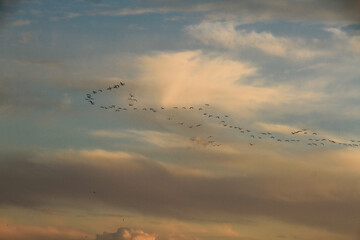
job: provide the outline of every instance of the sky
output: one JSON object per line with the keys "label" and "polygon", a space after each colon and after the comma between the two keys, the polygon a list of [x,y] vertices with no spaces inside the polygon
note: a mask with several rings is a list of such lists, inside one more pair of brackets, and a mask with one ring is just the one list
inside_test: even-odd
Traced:
{"label": "sky", "polygon": [[170,0],[105,1],[101,0],[15,0],[1,0],[0,8],[0,240],[218,240],[359,240],[360,234],[360,1],[318,0],[235,1],[197,0],[188,1]]}

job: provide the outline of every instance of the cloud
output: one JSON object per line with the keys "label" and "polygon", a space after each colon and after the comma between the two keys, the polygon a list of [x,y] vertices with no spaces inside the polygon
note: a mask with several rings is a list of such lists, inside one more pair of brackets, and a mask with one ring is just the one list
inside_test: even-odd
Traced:
{"label": "cloud", "polygon": [[127,138],[131,137],[131,134],[123,132],[116,131],[98,130],[94,130],[89,133],[89,134],[93,136],[100,137],[117,138]]}
{"label": "cloud", "polygon": [[174,133],[167,132],[163,132],[151,130],[139,130],[129,129],[131,130],[119,131],[96,130],[90,132],[90,135],[101,137],[116,138],[120,138],[133,139],[139,142],[155,145],[156,147],[167,148],[173,148],[186,147],[190,146],[190,142],[188,138]]}
{"label": "cloud", "polygon": [[[28,113],[32,110],[37,110],[41,109],[46,110],[64,110],[68,109],[71,105],[71,101],[70,96],[66,94],[61,98],[57,98],[56,96],[52,96],[38,88],[33,89],[25,87],[26,88],[21,88],[19,82],[13,82],[10,80],[4,80],[4,85],[0,86],[0,111],[12,114],[13,113],[18,114]],[[26,85],[26,83],[22,83],[22,84]]]}
{"label": "cloud", "polygon": [[168,8],[121,8],[123,9],[114,10],[110,10],[97,12],[97,14],[111,16],[119,16],[134,15],[138,15],[150,13],[166,13],[172,10]]}
{"label": "cloud", "polygon": [[102,234],[97,234],[96,236],[96,240],[157,240],[156,235],[147,233],[142,230],[138,229],[127,228],[121,227],[123,228],[118,228],[118,230],[117,231],[113,233],[109,233],[105,232]]}
{"label": "cloud", "polygon": [[197,4],[194,6],[195,5],[189,6],[176,6],[160,7],[156,7],[140,8],[142,7],[134,8],[121,8],[119,9],[105,10],[89,11],[88,14],[91,15],[96,15],[117,16],[138,15],[154,13],[165,14],[173,12],[206,12],[210,10],[211,10],[207,4]]}
{"label": "cloud", "polygon": [[11,22],[10,25],[16,27],[27,25],[28,25],[32,22],[29,20],[16,20],[18,21]]}
{"label": "cloud", "polygon": [[[220,56],[214,58],[204,55],[199,51],[186,51],[188,52],[168,53],[160,53],[154,56],[144,56],[139,58],[138,65],[140,68],[139,85],[145,86],[145,94],[150,95],[158,95],[157,101],[160,105],[169,106],[185,105],[197,104],[201,105],[210,100],[210,96],[217,98],[226,95],[224,91],[228,91],[230,86],[236,87],[235,82],[255,73],[256,69],[249,64],[226,59]],[[172,75],[175,70],[177,72],[176,76]],[[183,97],[186,92],[187,98]]]}
{"label": "cloud", "polygon": [[[136,64],[139,68],[136,80],[131,83],[133,91],[142,98],[139,104],[145,102],[150,105],[170,107],[177,106],[203,106],[206,102],[212,106],[207,110],[233,114],[233,118],[251,118],[257,110],[276,106],[277,111],[283,106],[291,103],[293,108],[296,104],[305,104],[325,98],[322,92],[316,92],[311,89],[302,90],[289,85],[267,86],[263,84],[253,84],[246,81],[252,77],[261,77],[258,72],[258,68],[253,64],[246,62],[230,59],[227,55],[209,54],[205,54],[201,51],[186,51],[182,52],[162,52],[140,57]],[[309,110],[312,108],[301,108],[305,110]]]}
{"label": "cloud", "polygon": [[[222,154],[222,164],[217,167],[219,173],[230,156],[236,160],[228,166],[234,171],[248,174],[227,176],[226,171],[219,175],[177,174],[165,165],[140,156],[118,152],[110,152],[102,150],[94,151],[65,151],[54,154],[14,153],[2,153],[0,165],[0,187],[8,194],[0,196],[0,205],[31,206],[52,205],[50,199],[58,199],[57,206],[63,202],[72,202],[72,206],[79,204],[80,206],[95,200],[114,207],[138,212],[147,215],[182,218],[186,219],[195,216],[207,218],[221,217],[223,221],[234,221],[244,216],[265,216],[287,222],[328,229],[330,231],[353,233],[359,228],[351,219],[357,216],[358,202],[360,198],[357,166],[358,150],[353,150],[345,154],[337,151],[329,153],[321,152],[317,154],[311,153],[306,156],[291,156],[292,161],[287,161],[289,156],[266,154],[262,151],[251,159],[241,151],[232,156]],[[196,162],[198,158],[193,156],[189,162]],[[91,190],[97,191],[95,196],[91,195]],[[263,160],[259,155],[266,156]]]}
{"label": "cloud", "polygon": [[335,46],[338,50],[338,52],[342,52],[343,53],[345,51],[349,53],[354,53],[355,51],[355,55],[356,55],[360,54],[360,37],[359,35],[355,35],[351,36],[346,32],[339,28],[331,27],[327,27],[329,28],[324,28],[323,30],[332,34],[332,38],[333,37],[336,44]]}
{"label": "cloud", "polygon": [[71,100],[70,96],[66,93],[65,93],[62,100],[61,100],[60,104],[60,108],[63,110],[68,109],[71,105]]}
{"label": "cloud", "polygon": [[25,110],[31,108],[40,108],[55,107],[59,104],[55,100],[47,96],[42,93],[35,93],[31,91],[25,91],[20,94],[18,89],[10,85],[0,87],[0,106],[6,109],[10,112],[14,110],[24,109]]}
{"label": "cloud", "polygon": [[[58,61],[50,60],[34,60],[30,59],[32,60],[15,60],[17,63],[29,65],[33,65],[43,67],[60,68],[61,66]],[[31,38],[31,35],[24,35],[25,39],[21,39],[26,41],[22,41],[25,43],[32,39]]]}
{"label": "cloud", "polygon": [[237,23],[231,22],[214,22],[204,21],[197,25],[190,25],[185,28],[190,35],[208,45],[213,45],[233,49],[241,48],[243,49],[250,48],[257,49],[267,54],[279,57],[285,57],[291,59],[310,59],[315,57],[324,55],[326,51],[312,50],[306,47],[306,42],[300,39],[294,39],[282,37],[277,37],[269,32],[261,32],[259,33],[254,31],[240,30],[236,30]]}
{"label": "cloud", "polygon": [[46,227],[27,225],[22,225],[10,223],[6,223],[5,220],[2,220],[3,223],[0,224],[0,239],[24,240],[74,240],[85,239],[92,236],[85,232],[79,230],[71,229],[61,229],[53,227]]}
{"label": "cloud", "polygon": [[19,34],[20,37],[19,42],[23,43],[27,43],[31,41],[33,37],[33,33],[29,32],[24,32]]}
{"label": "cloud", "polygon": [[327,0],[313,1],[286,1],[274,1],[258,0],[254,1],[250,0],[240,1],[233,0],[221,1],[208,1],[205,3],[201,0],[183,4],[178,1],[161,1],[153,2],[164,7],[169,7],[191,11],[191,7],[195,6],[200,9],[206,9],[206,19],[237,19],[243,23],[264,22],[286,21],[311,22],[318,22],[328,24],[343,24],[360,23],[360,17],[357,10],[359,9],[360,4],[358,0],[339,1],[335,0],[325,1]]}
{"label": "cloud", "polygon": [[275,132],[284,134],[288,135],[292,132],[299,129],[293,126],[286,125],[282,124],[275,124],[260,122],[256,123],[256,125],[260,127],[263,130],[271,132]]}
{"label": "cloud", "polygon": [[351,45],[353,50],[358,53],[360,53],[360,36],[355,36],[351,38],[350,41],[350,45]]}
{"label": "cloud", "polygon": [[2,24],[5,19],[6,21],[6,18],[9,18],[16,8],[21,2],[24,2],[21,0],[1,0],[0,3],[0,24]]}
{"label": "cloud", "polygon": [[360,4],[357,0],[340,1],[334,0],[327,1],[323,0],[317,1],[271,1],[259,0],[253,1],[249,0],[241,1],[230,0],[218,2],[219,1],[206,1],[206,3],[201,0],[188,2],[172,1],[161,1],[150,1],[143,2],[150,7],[124,8],[117,9],[114,5],[112,10],[104,10],[88,11],[89,15],[123,16],[130,15],[136,15],[154,13],[166,14],[173,12],[198,13],[204,14],[206,19],[218,20],[221,19],[236,19],[243,23],[266,22],[284,21],[313,22],[318,22],[328,24],[345,24],[360,23],[360,18],[357,10]]}
{"label": "cloud", "polygon": [[94,240],[153,240],[157,239],[172,240],[187,240],[206,239],[210,237],[214,237],[230,239],[253,240],[253,238],[247,238],[237,232],[233,228],[232,224],[225,223],[225,224],[216,223],[209,226],[205,226],[201,224],[193,222],[194,223],[188,223],[173,219],[170,220],[166,220],[158,225],[157,228],[163,233],[159,234],[150,234],[143,231],[143,230],[125,227],[119,228],[116,232],[112,233],[105,232],[102,234],[97,234],[96,239]]}
{"label": "cloud", "polygon": [[84,14],[72,12],[68,12],[63,15],[64,16],[52,17],[49,19],[52,21],[57,21],[65,19],[71,19],[79,17],[83,15]]}

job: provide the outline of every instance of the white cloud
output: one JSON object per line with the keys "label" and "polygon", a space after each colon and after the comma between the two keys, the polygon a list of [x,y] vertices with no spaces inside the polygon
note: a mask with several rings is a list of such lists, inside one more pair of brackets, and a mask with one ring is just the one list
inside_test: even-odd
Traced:
{"label": "white cloud", "polygon": [[335,45],[339,52],[343,53],[344,51],[351,52],[360,53],[360,37],[359,35],[351,36],[349,35],[344,31],[338,28],[324,28],[323,30],[328,32],[331,33],[333,37],[336,42],[336,45]]}
{"label": "white cloud", "polygon": [[246,48],[250,47],[254,49],[257,49],[267,54],[275,56],[297,59],[308,59],[323,55],[326,53],[321,51],[307,48],[306,46],[306,42],[301,39],[297,39],[282,37],[278,37],[269,32],[259,32],[243,30],[236,30],[237,24],[231,21],[223,22],[216,22],[204,21],[199,24],[187,26],[185,29],[190,35],[208,45],[220,46],[221,47],[233,49],[240,48]]}
{"label": "white cloud", "polygon": [[324,28],[324,32],[325,31],[332,33],[333,35],[334,36],[339,39],[343,39],[347,38],[347,37],[346,33],[340,30],[339,28],[330,27],[328,28]]}
{"label": "white cloud", "polygon": [[225,112],[243,117],[248,117],[256,111],[265,106],[278,106],[292,102],[296,103],[310,101],[322,98],[321,93],[309,91],[304,91],[283,85],[273,87],[265,86],[255,86],[250,84],[246,84],[245,80],[249,77],[257,76],[257,68],[253,65],[249,63],[229,59],[227,56],[221,55],[204,54],[200,51],[187,51],[185,52],[164,52],[139,58],[138,63],[140,75],[137,78],[136,84],[139,87],[135,90],[138,96],[142,95],[142,101],[150,105],[170,107],[177,106],[199,106],[208,103],[214,108],[218,108]]}

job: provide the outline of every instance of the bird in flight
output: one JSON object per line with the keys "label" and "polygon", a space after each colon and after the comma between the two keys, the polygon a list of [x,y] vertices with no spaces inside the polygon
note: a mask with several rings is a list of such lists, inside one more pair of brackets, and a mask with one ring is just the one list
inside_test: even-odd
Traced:
{"label": "bird in flight", "polygon": [[[251,130],[239,127],[231,124],[228,120],[231,120],[231,116],[214,112],[210,113],[203,111],[202,113],[208,117],[205,119],[213,118],[219,119],[219,121],[216,121],[218,125],[234,129],[238,129],[242,133],[248,133],[252,132],[250,137],[254,139],[262,139],[269,135],[270,139],[276,141],[285,143],[300,142],[300,139],[289,139],[278,137],[273,136],[271,132],[259,132],[255,130]],[[318,132],[307,128],[303,128],[303,129],[290,132],[292,136],[293,135],[301,133],[301,135],[313,136],[313,139],[309,138],[307,139],[312,142],[307,144],[310,146],[324,146],[326,145],[324,141],[329,141],[330,143],[337,144],[345,146],[354,147],[358,147],[360,144],[354,144],[356,143],[360,143],[360,140],[353,140],[355,139],[347,140],[352,143],[340,142],[336,142],[333,140],[325,138],[321,138],[317,139]],[[120,84],[116,84],[103,89],[95,89],[86,94],[85,100],[93,105],[98,102],[94,100],[96,94],[97,97],[100,92],[105,92],[106,88],[108,90],[117,89],[121,86],[126,84],[120,81]],[[144,106],[136,108],[135,105],[138,101],[133,94],[128,92],[129,96],[127,104],[131,107],[129,110],[149,110],[155,113],[156,112],[155,108],[147,108]],[[179,109],[196,109],[199,111],[206,109],[211,105],[207,103],[201,106],[194,106],[194,105],[186,107],[184,106],[174,106],[168,108]],[[114,105],[105,105],[99,107],[103,109],[108,109],[115,108],[117,112],[121,110],[128,110],[125,108],[117,107]],[[189,123],[191,124],[186,124],[187,128],[196,128],[206,124]],[[176,125],[184,125],[188,121],[178,120]],[[175,120],[176,115],[174,118],[167,117],[166,120]],[[251,141],[248,145],[252,146],[255,144]],[[165,110],[165,107],[159,106],[161,110]],[[212,144],[212,146],[217,146],[219,145]],[[263,138],[260,136],[263,135]]]}

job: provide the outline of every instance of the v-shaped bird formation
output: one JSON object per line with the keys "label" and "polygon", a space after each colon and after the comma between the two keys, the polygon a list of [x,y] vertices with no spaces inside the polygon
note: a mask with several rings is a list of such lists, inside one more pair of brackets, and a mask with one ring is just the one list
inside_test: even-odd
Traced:
{"label": "v-shaped bird formation", "polygon": [[[193,130],[203,127],[208,124],[216,124],[221,127],[230,130],[239,134],[248,142],[248,146],[252,147],[257,145],[261,141],[273,141],[277,143],[292,144],[303,144],[310,147],[340,146],[353,147],[360,147],[360,140],[353,140],[355,139],[341,141],[332,139],[327,137],[322,137],[320,133],[306,128],[299,129],[288,133],[288,137],[283,134],[278,134],[274,132],[263,132],[233,123],[237,120],[233,118],[228,114],[221,114],[212,109],[210,103],[205,103],[200,106],[178,106],[166,107],[162,106],[156,107],[143,106],[138,104],[139,100],[133,93],[127,92],[125,94],[128,95],[127,102],[122,105],[99,105],[95,100],[95,96],[120,89],[126,89],[126,84],[123,82],[118,83],[103,89],[92,90],[91,92],[86,94],[85,100],[89,102],[92,105],[108,111],[123,112],[140,111],[144,113],[154,113],[161,114],[168,123],[176,126]],[[205,146],[220,147],[223,143],[218,142],[213,134],[201,137],[199,136],[191,136],[189,140],[200,145]],[[179,120],[176,113],[181,111],[183,115],[185,110],[187,114],[200,114],[201,118],[199,122]],[[121,94],[125,93],[122,90]]]}

